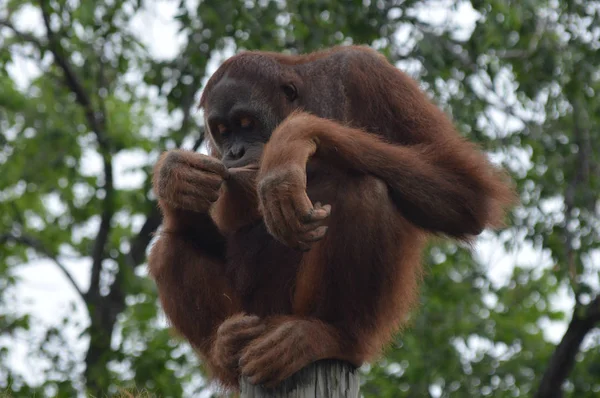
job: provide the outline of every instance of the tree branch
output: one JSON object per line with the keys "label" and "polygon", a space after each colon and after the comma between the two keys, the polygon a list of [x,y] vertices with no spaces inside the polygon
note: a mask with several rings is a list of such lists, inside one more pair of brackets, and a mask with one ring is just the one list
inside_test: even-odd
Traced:
{"label": "tree branch", "polygon": [[34,35],[30,33],[20,31],[8,20],[1,19],[0,22],[0,27],[5,27],[11,30],[15,36],[26,42],[33,44],[41,50],[44,46],[44,45],[39,38]]}
{"label": "tree branch", "polygon": [[47,35],[49,48],[52,53],[57,64],[63,72],[66,85],[75,95],[77,101],[83,109],[90,128],[95,134],[104,163],[104,183],[105,197],[103,201],[103,208],[99,230],[92,251],[92,267],[89,292],[85,296],[97,296],[99,289],[100,274],[104,257],[104,252],[110,231],[110,226],[114,212],[113,203],[114,189],[111,153],[109,142],[105,134],[105,115],[95,111],[90,95],[86,91],[84,86],[75,72],[63,50],[50,23],[50,12],[47,0],[40,0],[40,6]]}
{"label": "tree branch", "polygon": [[575,358],[580,349],[580,345],[588,333],[600,320],[600,295],[598,295],[585,307],[575,308],[574,314],[566,332],[561,341],[557,346],[550,360],[547,368],[540,383],[540,386],[535,396],[537,398],[560,398],[563,396],[562,385],[572,370],[575,364]]}
{"label": "tree branch", "polygon": [[64,275],[81,298],[85,301],[85,295],[79,287],[70,273],[54,254],[47,248],[46,248],[42,242],[32,237],[22,235],[18,236],[8,233],[0,235],[0,244],[3,244],[7,242],[12,242],[32,248],[38,253],[47,258],[53,261],[58,268]]}
{"label": "tree branch", "polygon": [[160,212],[156,206],[154,206],[152,212],[148,215],[144,224],[136,237],[132,240],[129,255],[130,264],[134,267],[142,263],[145,257],[146,249],[153,237],[154,233],[161,223],[161,216]]}
{"label": "tree branch", "polygon": [[107,143],[101,133],[102,129],[94,111],[91,99],[76,74],[67,58],[63,53],[62,47],[50,25],[50,13],[48,9],[49,6],[46,0],[40,0],[40,6],[42,13],[43,19],[47,34],[48,42],[48,46],[56,62],[63,72],[67,87],[75,94],[77,102],[84,108],[86,118],[91,128],[97,136],[100,147],[106,147]]}
{"label": "tree branch", "polygon": [[596,323],[600,323],[600,294],[598,294],[587,306],[586,317],[596,324]]}

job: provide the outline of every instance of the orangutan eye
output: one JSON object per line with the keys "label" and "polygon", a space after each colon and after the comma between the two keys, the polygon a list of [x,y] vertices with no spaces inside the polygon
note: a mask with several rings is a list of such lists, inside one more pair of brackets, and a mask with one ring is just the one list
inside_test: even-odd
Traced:
{"label": "orangutan eye", "polygon": [[285,84],[281,87],[285,95],[290,102],[292,102],[297,98],[298,94],[296,86],[292,83],[287,83],[289,84]]}
{"label": "orangutan eye", "polygon": [[241,128],[247,129],[248,128],[252,127],[253,123],[253,121],[248,117],[242,117],[239,122]]}
{"label": "orangutan eye", "polygon": [[226,134],[227,132],[227,127],[223,124],[218,124],[217,128],[220,134]]}

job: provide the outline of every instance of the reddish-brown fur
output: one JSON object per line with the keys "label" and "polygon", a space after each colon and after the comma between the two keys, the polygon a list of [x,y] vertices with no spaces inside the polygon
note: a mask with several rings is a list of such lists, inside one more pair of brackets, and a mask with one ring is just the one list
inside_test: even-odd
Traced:
{"label": "reddish-brown fur", "polygon": [[[251,86],[249,103],[263,106],[266,126],[273,120],[270,138],[251,166],[226,169],[217,157],[222,155],[218,133],[209,129],[213,150],[212,157],[180,150],[166,153],[157,164],[154,182],[164,217],[164,230],[151,252],[149,269],[158,286],[163,308],[174,326],[192,343],[221,384],[236,388],[240,374],[254,382],[273,386],[316,359],[337,358],[357,365],[375,358],[398,330],[415,301],[421,270],[421,251],[429,234],[441,234],[467,241],[487,227],[499,226],[505,210],[514,197],[502,174],[488,163],[484,155],[457,134],[449,119],[421,92],[416,83],[375,52],[365,47],[341,47],[301,56],[254,52],[240,54],[226,61],[207,84],[201,103],[207,112],[244,96],[243,85]],[[293,81],[301,98],[286,104],[277,91],[280,81]]]}

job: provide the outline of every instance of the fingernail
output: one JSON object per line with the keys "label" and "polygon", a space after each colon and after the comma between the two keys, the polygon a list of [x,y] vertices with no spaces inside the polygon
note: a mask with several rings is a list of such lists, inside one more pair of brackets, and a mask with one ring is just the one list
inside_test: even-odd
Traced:
{"label": "fingernail", "polygon": [[315,231],[315,235],[322,235],[326,233],[328,229],[328,226],[320,226],[322,227],[318,227]]}

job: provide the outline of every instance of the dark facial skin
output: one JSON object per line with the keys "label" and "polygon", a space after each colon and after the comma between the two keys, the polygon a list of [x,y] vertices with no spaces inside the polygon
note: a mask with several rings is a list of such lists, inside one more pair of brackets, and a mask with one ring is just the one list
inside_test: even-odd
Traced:
{"label": "dark facial skin", "polygon": [[256,167],[261,156],[263,148],[269,139],[273,131],[297,105],[297,88],[291,83],[282,83],[277,93],[289,106],[272,107],[263,105],[273,103],[268,101],[274,91],[261,89],[278,84],[272,81],[262,81],[253,85],[246,80],[225,77],[212,89],[206,112],[206,124],[217,148],[221,155],[221,160],[227,169],[250,167]]}

